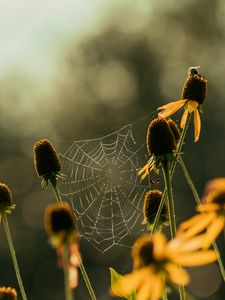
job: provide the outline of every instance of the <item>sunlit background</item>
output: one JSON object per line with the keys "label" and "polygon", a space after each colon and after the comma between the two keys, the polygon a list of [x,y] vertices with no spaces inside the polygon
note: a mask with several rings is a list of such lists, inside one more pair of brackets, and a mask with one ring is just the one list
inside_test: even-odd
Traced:
{"label": "sunlit background", "polygon": [[[56,255],[48,243],[43,224],[44,207],[54,201],[52,190],[41,190],[40,182],[35,173],[33,165],[33,145],[39,138],[47,138],[53,142],[59,152],[63,153],[75,140],[97,138],[113,132],[125,125],[142,120],[138,142],[143,143],[150,115],[159,106],[170,101],[179,99],[182,86],[189,66],[201,66],[201,73],[205,75],[209,83],[208,97],[202,117],[202,133],[198,144],[193,144],[193,129],[191,125],[184,150],[184,159],[201,196],[206,180],[225,175],[225,124],[224,120],[225,102],[224,89],[225,51],[225,4],[223,0],[143,0],[139,1],[123,0],[64,0],[46,1],[22,0],[0,0],[0,181],[6,183],[11,188],[17,208],[9,218],[22,275],[29,300],[60,300],[64,298],[62,272],[56,267]],[[81,248],[84,262],[97,295],[97,299],[111,299],[108,292],[110,281],[108,267],[112,266],[124,274],[131,270],[131,261],[128,250],[116,247],[109,253],[102,255],[95,253],[88,241],[82,241]],[[209,266],[190,270],[193,280],[187,290],[197,299],[216,300],[225,299],[225,290],[216,262]],[[174,189],[178,223],[194,213],[194,199],[179,169],[174,181]],[[4,232],[1,228],[0,253],[0,285],[16,287],[19,292]],[[76,299],[89,299],[84,284],[80,277],[80,287],[75,291]],[[224,236],[218,240],[222,255],[224,254]],[[176,294],[172,294],[171,299],[177,299]],[[176,121],[180,117],[179,113],[175,117]]]}

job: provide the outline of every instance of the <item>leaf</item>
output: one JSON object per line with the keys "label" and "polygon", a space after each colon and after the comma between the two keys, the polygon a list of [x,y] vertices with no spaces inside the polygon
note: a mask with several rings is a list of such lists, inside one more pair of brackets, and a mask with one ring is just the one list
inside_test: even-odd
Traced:
{"label": "leaf", "polygon": [[[111,289],[112,287],[119,279],[123,277],[123,276],[118,273],[117,272],[116,270],[110,267],[109,270],[110,270],[111,278]],[[136,298],[136,293],[132,293],[132,294],[124,298],[130,300],[135,300]]]}

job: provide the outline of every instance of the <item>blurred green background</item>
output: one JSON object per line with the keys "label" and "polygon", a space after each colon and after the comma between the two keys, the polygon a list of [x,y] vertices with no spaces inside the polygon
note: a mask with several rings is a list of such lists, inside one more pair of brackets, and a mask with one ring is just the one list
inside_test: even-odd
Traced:
{"label": "blurred green background", "polygon": [[[225,102],[224,90],[225,50],[225,2],[221,0],[143,0],[139,1],[123,0],[96,0],[34,1],[22,0],[17,2],[0,0],[0,162],[0,181],[5,183],[11,188],[17,208],[9,218],[10,225],[25,286],[29,299],[55,300],[64,299],[62,272],[56,267],[56,255],[48,243],[43,224],[44,207],[54,201],[51,189],[41,191],[40,182],[35,173],[33,163],[33,145],[38,139],[47,138],[53,142],[59,152],[63,153],[75,140],[98,138],[114,131],[127,124],[142,120],[143,127],[140,131],[139,142],[143,144],[150,114],[159,106],[179,98],[182,86],[190,66],[201,66],[201,72],[208,80],[208,95],[202,118],[202,130],[199,143],[193,144],[193,128],[191,124],[184,148],[184,159],[201,196],[205,184],[209,179],[225,175],[225,124],[224,120]],[[81,248],[84,262],[99,299],[111,299],[108,293],[109,281],[108,267],[113,265],[121,274],[131,271],[131,260],[128,256],[129,251],[116,247],[109,253],[102,255],[94,252],[92,246],[86,241],[82,241]],[[217,265],[213,264],[209,266],[190,270],[193,279],[188,289],[196,299],[219,300],[225,298],[225,290]],[[174,180],[174,189],[178,223],[194,213],[194,200],[179,169]],[[18,288],[4,232],[1,228],[0,251],[0,284]],[[80,276],[80,286],[75,292],[76,299],[89,299],[83,281]],[[218,241],[224,259],[224,240],[222,235]],[[181,114],[177,113],[174,120],[179,120]],[[177,299],[177,296],[172,294],[171,299]]]}

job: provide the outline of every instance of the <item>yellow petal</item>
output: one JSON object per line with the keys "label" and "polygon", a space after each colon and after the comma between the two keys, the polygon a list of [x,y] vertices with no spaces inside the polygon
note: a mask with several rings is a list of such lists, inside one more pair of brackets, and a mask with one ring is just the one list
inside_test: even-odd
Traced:
{"label": "yellow petal", "polygon": [[152,291],[152,293],[150,299],[151,300],[156,300],[160,299],[161,295],[162,295],[163,285],[163,279],[159,277],[157,277],[156,279],[155,277],[154,288]]}
{"label": "yellow petal", "polygon": [[197,223],[201,220],[202,216],[200,214],[196,214],[198,215],[195,215],[186,221],[184,221],[184,222],[180,224],[179,229],[184,230],[185,230],[191,226]]}
{"label": "yellow petal", "polygon": [[189,283],[190,279],[188,274],[185,270],[178,266],[174,264],[171,263],[166,265],[166,270],[168,271],[170,280],[176,284],[179,285],[187,285]]}
{"label": "yellow petal", "polygon": [[173,108],[175,104],[180,103],[183,105],[187,100],[176,100],[178,101],[174,101],[169,103],[157,108],[157,110],[161,110]]}
{"label": "yellow petal", "polygon": [[208,264],[213,262],[217,259],[217,255],[214,251],[208,250],[210,251],[197,251],[193,253],[187,254],[182,254],[177,256],[175,260],[176,263],[182,266],[186,266],[187,267],[203,265]]}
{"label": "yellow petal", "polygon": [[165,249],[167,241],[165,235],[161,233],[157,232],[159,233],[155,233],[153,237],[153,245],[154,256],[159,259],[163,257],[165,257]]}
{"label": "yellow petal", "polygon": [[139,288],[138,293],[136,299],[137,300],[148,300],[151,294],[152,288],[154,288],[153,283],[154,282],[153,278],[149,277],[145,279],[141,285],[140,290]]}
{"label": "yellow petal", "polygon": [[222,207],[218,204],[214,203],[204,203],[202,204],[197,206],[196,209],[197,211],[205,213],[203,212],[210,212],[215,211],[213,212],[220,210],[221,208]]}
{"label": "yellow petal", "polygon": [[194,130],[195,142],[197,142],[199,138],[201,129],[201,121],[198,109],[195,109],[194,112]]}
{"label": "yellow petal", "polygon": [[189,100],[188,103],[187,108],[189,112],[190,113],[191,113],[196,110],[199,105],[199,103],[198,102],[193,100]]}
{"label": "yellow petal", "polygon": [[217,237],[223,229],[225,224],[225,220],[224,216],[220,216],[219,218],[214,221],[208,229],[205,235],[205,238],[203,244],[203,248],[206,249],[208,248]]}
{"label": "yellow petal", "polygon": [[[188,239],[200,233],[207,228],[207,227],[210,223],[215,218],[215,214],[202,214],[204,215],[200,215],[200,217],[198,221],[193,224],[188,228],[186,228],[186,230],[181,232],[180,230],[179,234],[179,237],[186,239]],[[182,227],[182,224],[181,225]]]}
{"label": "yellow petal", "polygon": [[184,113],[183,113],[181,121],[180,126],[182,129],[184,128],[187,120],[188,115],[188,111],[189,110],[185,109]]}
{"label": "yellow petal", "polygon": [[149,273],[149,269],[147,268],[142,268],[127,275],[118,280],[112,287],[111,289],[111,293],[114,295],[121,296],[125,296],[130,294],[134,291],[140,286],[142,282]]}
{"label": "yellow petal", "polygon": [[138,171],[138,175],[140,176],[141,174],[141,180],[144,180],[149,174],[150,169],[152,164],[152,162],[148,162],[147,164]]}
{"label": "yellow petal", "polygon": [[168,104],[158,108],[159,109],[163,109],[163,111],[158,114],[158,118],[166,118],[172,115],[173,114],[183,106],[186,102],[186,100],[180,100],[178,101],[172,102]]}

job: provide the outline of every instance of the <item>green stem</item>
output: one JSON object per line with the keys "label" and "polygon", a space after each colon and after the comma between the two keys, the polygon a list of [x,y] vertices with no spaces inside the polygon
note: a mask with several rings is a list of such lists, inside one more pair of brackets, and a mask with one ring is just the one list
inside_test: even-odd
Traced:
{"label": "green stem", "polygon": [[80,269],[84,280],[89,293],[90,297],[92,300],[96,300],[96,297],[93,289],[88,276],[86,272],[85,268],[81,260],[80,262]]}
{"label": "green stem", "polygon": [[165,185],[167,190],[167,197],[168,203],[167,201],[168,206],[168,210],[170,227],[171,236],[172,240],[175,236],[176,234],[176,224],[175,217],[174,204],[172,188],[171,180],[170,175],[170,169],[169,164],[171,163],[167,160],[165,160],[162,164],[162,168],[163,172]]}
{"label": "green stem", "polygon": [[72,290],[69,287],[69,255],[68,247],[69,246],[65,245],[63,251],[63,261],[64,267],[63,265],[64,274],[64,278],[65,294],[65,299],[68,300],[73,300]]}
{"label": "green stem", "polygon": [[[159,220],[161,213],[163,207],[166,199],[167,190],[165,186],[164,190],[160,204],[152,227],[151,235],[155,232],[158,225]],[[178,155],[181,151],[184,141],[187,131],[189,123],[191,118],[191,114],[189,114],[187,121],[183,130],[182,131],[182,132],[175,156],[177,157]],[[171,166],[170,173],[170,178],[172,179],[175,169],[177,162],[178,161],[174,161]]]}
{"label": "green stem", "polygon": [[9,246],[11,254],[17,279],[22,296],[22,298],[23,300],[27,300],[27,297],[24,288],[22,280],[20,273],[19,268],[17,261],[15,249],[14,248],[12,239],[10,231],[8,222],[7,217],[5,213],[3,213],[2,216],[2,220],[6,234],[7,239]]}
{"label": "green stem", "polygon": [[[171,238],[174,239],[176,234],[176,223],[175,219],[174,202],[172,188],[171,180],[170,175],[170,169],[169,164],[171,163],[167,160],[166,160],[162,163],[162,167],[164,178],[165,183],[167,191],[167,197],[168,203],[167,201],[168,206],[169,220],[170,226]],[[180,300],[186,300],[186,298],[184,286],[180,285],[182,286],[179,286],[179,290]]]}
{"label": "green stem", "polygon": [[163,300],[168,300],[167,294],[166,283],[164,283],[163,294]]}
{"label": "green stem", "polygon": [[57,199],[58,204],[63,204],[63,203],[60,192],[58,188],[57,183],[55,183],[51,181],[51,184],[55,195],[56,201]]}
{"label": "green stem", "polygon": [[[188,184],[194,196],[195,200],[198,205],[201,205],[201,201],[197,191],[193,182],[191,178],[183,160],[181,156],[181,155],[178,156],[179,162],[181,167]],[[218,253],[217,259],[222,276],[224,281],[225,281],[225,271],[223,263],[219,252],[218,247],[215,241],[212,243],[214,251]],[[204,214],[204,212],[202,212],[200,213]]]}

